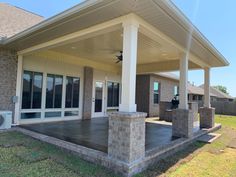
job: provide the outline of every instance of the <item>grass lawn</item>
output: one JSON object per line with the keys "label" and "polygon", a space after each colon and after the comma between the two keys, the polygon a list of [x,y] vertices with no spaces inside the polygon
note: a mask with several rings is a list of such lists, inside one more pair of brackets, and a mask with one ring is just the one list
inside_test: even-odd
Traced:
{"label": "grass lawn", "polygon": [[[82,160],[74,155],[64,151],[54,146],[31,139],[31,138],[16,132],[10,132],[6,133],[0,133],[0,177],[38,177],[36,176],[45,177],[71,177],[75,176],[88,177],[111,177],[115,176],[113,173],[101,167]],[[138,177],[150,176],[151,177],[157,176],[184,177],[208,177],[206,176],[215,177],[236,177],[236,149],[231,147],[236,147],[236,117],[230,116],[216,116],[216,122],[221,123],[223,128],[217,132],[223,134],[218,140],[211,144],[205,144],[196,142],[184,150],[169,158],[161,161],[141,174],[135,175]]]}

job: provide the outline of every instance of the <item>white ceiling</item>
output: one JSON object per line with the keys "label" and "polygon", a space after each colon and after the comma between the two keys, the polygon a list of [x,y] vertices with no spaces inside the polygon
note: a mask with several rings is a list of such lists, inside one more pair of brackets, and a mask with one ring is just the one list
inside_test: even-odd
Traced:
{"label": "white ceiling", "polygon": [[[117,56],[122,49],[123,37],[122,30],[117,30],[111,32],[83,40],[67,44],[51,49],[52,50],[57,52],[64,53],[69,55],[87,59],[94,60],[99,62],[103,62],[111,64],[115,64],[117,60],[116,59],[116,54]],[[141,33],[138,33],[138,64],[145,64],[158,62],[162,61],[166,61],[175,60],[179,59],[179,55],[180,51],[179,51],[173,46],[169,44],[160,38],[157,42],[148,37]]]}

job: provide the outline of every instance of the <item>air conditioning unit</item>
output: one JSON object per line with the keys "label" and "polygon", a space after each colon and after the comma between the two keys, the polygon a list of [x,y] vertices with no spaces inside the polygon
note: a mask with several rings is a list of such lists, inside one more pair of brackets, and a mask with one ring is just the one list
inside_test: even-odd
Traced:
{"label": "air conditioning unit", "polygon": [[8,111],[0,111],[0,130],[6,129],[10,129],[12,124],[12,112]]}

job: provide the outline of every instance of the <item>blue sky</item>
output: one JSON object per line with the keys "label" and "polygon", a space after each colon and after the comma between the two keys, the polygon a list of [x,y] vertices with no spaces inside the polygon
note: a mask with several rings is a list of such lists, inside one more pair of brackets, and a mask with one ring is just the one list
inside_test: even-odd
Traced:
{"label": "blue sky", "polygon": [[[232,96],[236,97],[236,47],[236,11],[235,9],[236,5],[236,1],[234,0],[216,1],[218,0],[172,0],[182,11],[209,40],[225,57],[230,63],[230,67],[212,69],[211,76],[211,85],[221,85],[226,86],[229,92]],[[203,71],[190,71],[189,74],[189,80],[197,85],[203,83]]]}
{"label": "blue sky", "polygon": [[[232,96],[236,97],[236,49],[235,51],[236,43],[236,0],[215,1],[217,0],[172,0],[182,11],[195,25],[210,41],[228,60],[230,62],[230,66],[226,68],[222,68],[212,69],[211,78],[211,85],[221,85],[226,86],[229,92]],[[6,0],[3,2],[6,2],[28,10],[48,18],[81,2],[80,0],[13,0]],[[203,82],[203,71],[190,71],[189,74],[189,80],[197,85],[201,85]]]}

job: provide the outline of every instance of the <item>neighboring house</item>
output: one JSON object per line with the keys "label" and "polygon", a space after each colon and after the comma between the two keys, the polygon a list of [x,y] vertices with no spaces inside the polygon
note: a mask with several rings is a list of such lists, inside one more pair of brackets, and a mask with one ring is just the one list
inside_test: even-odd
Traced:
{"label": "neighboring house", "polygon": [[[130,176],[145,169],[159,158],[160,144],[162,150],[174,148],[172,152],[190,142],[202,131],[194,132],[193,125],[193,115],[189,109],[187,97],[188,93],[187,86],[188,70],[199,69],[204,69],[205,78],[204,83],[210,86],[210,69],[216,67],[222,67],[230,64],[177,8],[170,0],[153,1],[147,0],[138,1],[134,0],[88,0],[49,19],[42,21],[42,17],[36,15],[15,7],[1,3],[0,12],[1,16],[0,25],[1,30],[0,51],[0,110],[13,111],[13,121],[14,125],[33,124],[38,128],[38,123],[43,126],[47,122],[58,125],[57,121],[87,120],[82,122],[86,122],[88,129],[80,131],[81,135],[75,135],[73,129],[66,132],[64,128],[55,130],[52,134],[60,134],[61,138],[66,133],[73,133],[73,138],[69,137],[64,141],[69,141],[74,138],[85,137],[82,141],[90,138],[94,140],[86,145],[95,143],[96,147],[102,142],[106,150],[100,153],[91,148],[83,148],[76,146],[68,145],[82,157],[110,168],[117,172]],[[143,100],[150,103],[147,111],[151,107],[157,108],[157,104],[161,99],[170,100],[173,96],[179,90],[179,109],[175,109],[175,118],[171,126],[165,126],[164,131],[154,131],[164,125],[152,126],[153,135],[148,138],[153,151],[146,151],[147,144],[145,140],[146,133],[145,120],[147,114],[138,112]],[[214,128],[214,110],[210,106],[210,96],[209,87],[205,87],[204,94],[204,107],[200,112],[200,128]],[[91,134],[92,124],[96,124],[96,118],[108,116],[108,112],[117,111],[109,114],[109,121],[105,121],[105,132],[98,138],[96,133]],[[179,89],[174,86],[175,79],[168,78],[164,80],[163,76],[154,74],[156,73],[180,70]],[[185,137],[184,142],[180,138],[181,145],[164,147],[173,140],[171,137]],[[192,35],[190,48],[186,46],[190,31]],[[99,134],[101,126],[97,123],[95,130]],[[146,87],[142,85],[142,77],[146,79]],[[142,89],[147,89],[148,95],[143,95]],[[161,141],[153,141],[158,135]],[[189,48],[188,55],[185,48]],[[150,115],[157,114],[151,111]],[[146,77],[147,72],[151,75]]]}
{"label": "neighboring house", "polygon": [[194,85],[190,83],[188,85],[188,99],[190,102],[195,101],[203,101],[204,99],[204,90],[201,88]]}
{"label": "neighboring house", "polygon": [[[211,86],[210,89],[210,91],[213,95],[211,100],[214,101],[228,102],[232,102],[234,101],[234,97],[231,96],[225,93],[224,93],[221,91]],[[199,86],[202,88],[204,88],[204,85]]]}
{"label": "neighboring house", "polygon": [[[179,92],[179,77],[174,74],[166,72],[167,73],[161,73],[137,75],[136,86],[136,98],[137,110],[141,112],[147,112],[149,117],[159,116],[160,108],[160,102],[170,102]],[[188,93],[188,102],[198,102],[199,108],[203,106],[204,98],[204,85],[200,86],[195,86],[189,82],[187,87]],[[210,96],[211,102],[217,101],[223,104],[226,102],[231,102],[235,99],[229,95],[225,94],[218,90],[213,87],[210,87]]]}

